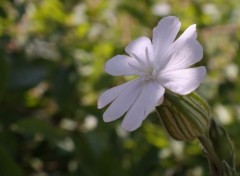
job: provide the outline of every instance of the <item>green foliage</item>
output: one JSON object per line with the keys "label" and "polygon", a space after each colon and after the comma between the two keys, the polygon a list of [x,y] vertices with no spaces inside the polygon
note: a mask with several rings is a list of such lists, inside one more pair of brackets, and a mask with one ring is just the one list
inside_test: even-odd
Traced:
{"label": "green foliage", "polygon": [[209,103],[217,120],[227,129],[236,148],[237,169],[240,170],[240,143],[238,139],[240,131],[239,125],[240,113],[240,80],[239,76],[240,60],[239,46],[240,42],[240,4],[238,0],[227,1],[222,0],[206,1],[187,0],[177,1],[173,0],[159,1],[115,0],[111,1],[101,0],[14,0],[0,0],[0,159],[0,176],[20,176],[24,175],[45,176],[76,176],[80,175],[89,176],[103,175],[108,176],[156,176],[160,175],[191,176],[201,176],[208,175],[208,165],[197,142],[178,142],[171,139],[162,128],[156,114],[152,113],[137,131],[130,133],[120,130],[120,120],[112,123],[103,123],[102,118],[103,110],[98,110],[96,104],[98,96],[102,91],[122,83],[129,78],[119,77],[112,77],[104,73],[104,64],[106,60],[117,54],[123,54],[125,45],[137,37],[144,35],[150,37],[151,30],[164,15],[174,15],[180,18],[182,25],[181,31],[191,24],[196,23],[198,27],[198,38],[204,47],[204,58],[201,65],[207,65],[208,75],[198,91]]}

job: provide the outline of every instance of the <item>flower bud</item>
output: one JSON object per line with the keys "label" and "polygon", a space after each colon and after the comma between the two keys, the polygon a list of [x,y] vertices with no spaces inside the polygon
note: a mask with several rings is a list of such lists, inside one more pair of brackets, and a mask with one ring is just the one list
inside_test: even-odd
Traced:
{"label": "flower bud", "polygon": [[235,149],[231,140],[228,134],[223,127],[219,126],[213,119],[211,122],[209,133],[209,136],[212,142],[213,147],[220,159],[226,161],[226,162],[229,166],[234,168],[235,166]]}
{"label": "flower bud", "polygon": [[161,121],[163,125],[172,138],[179,140],[192,140],[203,135],[209,130],[210,118],[210,109],[208,105],[197,93],[193,93],[183,96],[178,95],[171,92],[166,92],[165,94],[164,101],[161,105],[157,107],[157,111],[159,112]]}

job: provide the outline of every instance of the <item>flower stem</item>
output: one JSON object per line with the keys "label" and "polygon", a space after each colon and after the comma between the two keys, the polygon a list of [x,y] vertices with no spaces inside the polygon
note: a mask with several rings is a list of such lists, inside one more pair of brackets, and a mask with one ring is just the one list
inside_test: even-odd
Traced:
{"label": "flower stem", "polygon": [[209,161],[209,165],[211,172],[212,175],[215,176],[219,176],[218,169],[220,166],[221,168],[221,163],[220,159],[216,153],[214,149],[210,139],[208,139],[210,138],[206,136],[202,136],[197,138],[199,139],[199,140],[203,147]]}
{"label": "flower stem", "polygon": [[236,170],[235,161],[235,149],[229,136],[225,129],[218,124],[212,119],[211,121],[210,128],[208,133],[204,133],[202,136],[198,137],[198,139],[202,145],[204,149],[204,151],[209,162],[209,166],[210,172],[212,176],[239,176],[239,175]]}

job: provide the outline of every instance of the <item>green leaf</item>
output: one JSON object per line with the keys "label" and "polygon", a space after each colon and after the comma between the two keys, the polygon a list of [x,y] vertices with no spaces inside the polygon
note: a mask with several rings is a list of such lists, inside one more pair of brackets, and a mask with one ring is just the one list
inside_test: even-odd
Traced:
{"label": "green leaf", "polygon": [[9,66],[6,60],[7,59],[1,58],[0,59],[0,98],[3,95],[7,87],[8,78],[9,72]]}
{"label": "green leaf", "polygon": [[1,144],[0,146],[0,159],[1,157],[0,164],[0,170],[1,176],[23,176],[25,175],[23,171],[19,165],[15,162],[13,158],[8,152]]}
{"label": "green leaf", "polygon": [[46,75],[46,71],[45,68],[38,65],[35,65],[23,63],[21,64],[14,64],[12,67],[10,77],[10,86],[9,84],[10,89],[25,89],[30,88],[34,86],[40,82],[45,76]]}
{"label": "green leaf", "polygon": [[37,134],[41,135],[45,138],[54,142],[56,142],[64,137],[65,135],[64,131],[61,130],[51,125],[45,121],[39,119],[33,118],[24,118],[16,123],[16,130],[21,133],[27,135],[32,135],[32,136]]}
{"label": "green leaf", "polygon": [[66,110],[70,108],[71,110],[74,106],[73,107],[73,103],[76,97],[76,86],[77,74],[75,73],[75,69],[72,65],[71,67],[65,68],[58,68],[56,71],[55,77],[53,83],[53,92],[54,96],[61,108],[61,110]]}
{"label": "green leaf", "polygon": [[214,148],[217,154],[220,158],[221,160],[225,160],[225,161],[230,167],[234,168],[235,166],[235,149],[233,144],[228,134],[223,127],[219,126],[213,119],[211,122],[211,126],[209,132],[209,136],[212,142]]}

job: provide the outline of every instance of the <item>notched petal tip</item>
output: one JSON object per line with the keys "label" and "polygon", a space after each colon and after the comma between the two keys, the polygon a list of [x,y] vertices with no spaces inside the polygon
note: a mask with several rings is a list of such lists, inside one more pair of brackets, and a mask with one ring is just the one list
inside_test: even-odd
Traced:
{"label": "notched petal tip", "polygon": [[196,31],[196,27],[198,25],[195,24],[193,24],[188,27],[190,27],[195,28]]}
{"label": "notched petal tip", "polygon": [[193,24],[188,27],[189,28],[189,32],[190,31],[193,33],[192,36],[193,37],[196,39],[197,38],[197,34],[196,29],[197,31],[196,26],[196,24]]}
{"label": "notched petal tip", "polygon": [[118,87],[110,88],[112,89],[107,90],[100,95],[98,99],[97,106],[98,104],[98,109],[101,109],[106,106],[110,103],[118,96],[121,91],[121,89],[119,89],[122,86],[119,86],[119,88]]}
{"label": "notched petal tip", "polygon": [[153,34],[152,39],[154,55],[159,60],[165,60],[165,59],[161,57],[167,48],[173,43],[180,29],[181,25],[181,23],[177,17],[173,16],[168,16],[163,18],[158,22],[157,26],[153,29]]}
{"label": "notched petal tip", "polygon": [[196,25],[197,24],[193,24],[189,26],[179,38],[180,39],[184,39],[182,40],[189,38],[195,38],[196,39],[197,38]]}
{"label": "notched petal tip", "polygon": [[99,98],[97,104],[97,108],[100,109],[101,109],[107,105],[108,104],[104,103],[104,93],[102,93]]}

